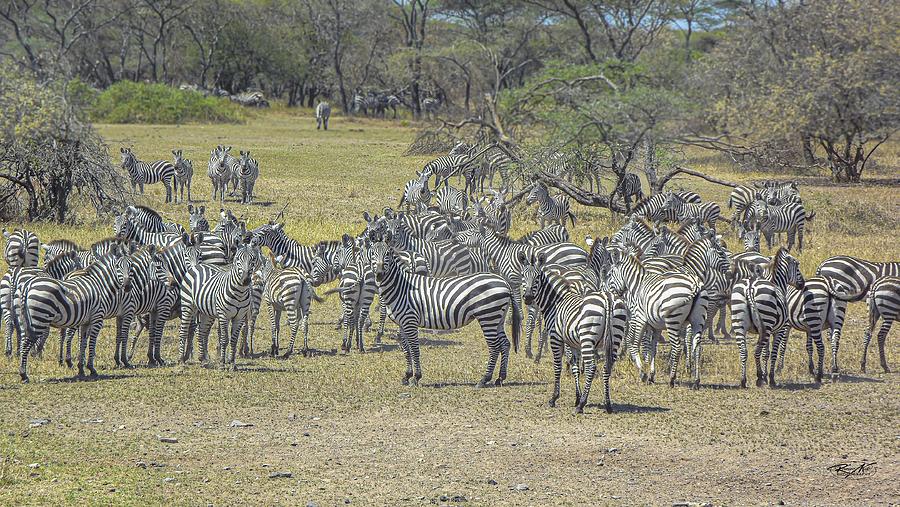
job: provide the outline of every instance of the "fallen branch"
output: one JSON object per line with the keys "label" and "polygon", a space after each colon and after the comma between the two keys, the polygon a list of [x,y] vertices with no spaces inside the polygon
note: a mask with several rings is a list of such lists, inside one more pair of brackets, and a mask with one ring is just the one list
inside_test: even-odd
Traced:
{"label": "fallen branch", "polygon": [[740,185],[731,181],[722,180],[694,170],[679,166],[676,166],[674,169],[659,179],[658,186],[660,191],[670,179],[678,174],[685,174],[697,177],[713,183],[734,188]]}

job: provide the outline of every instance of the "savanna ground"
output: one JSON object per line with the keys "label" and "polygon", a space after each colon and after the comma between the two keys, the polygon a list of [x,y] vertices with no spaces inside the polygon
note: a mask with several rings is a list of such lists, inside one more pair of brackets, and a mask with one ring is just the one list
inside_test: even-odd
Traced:
{"label": "savanna ground", "polygon": [[[572,378],[564,375],[562,401],[555,410],[546,406],[553,378],[548,354],[538,366],[521,353],[511,358],[509,382],[502,388],[477,390],[472,387],[483,371],[487,347],[474,324],[458,334],[425,335],[423,387],[409,388],[398,383],[406,363],[393,341],[366,354],[336,355],[341,332],[333,330],[338,303],[335,297],[314,306],[310,340],[317,353],[309,358],[239,360],[240,372],[227,373],[194,365],[113,370],[110,325],[103,331],[98,348],[99,381],[72,381],[72,371],[56,366],[54,351],[30,363],[32,384],[20,385],[15,360],[0,360],[0,504],[173,504],[534,505],[661,505],[679,501],[744,504],[876,505],[900,502],[900,375],[880,373],[875,355],[870,355],[868,375],[858,371],[866,309],[861,303],[851,306],[841,347],[842,379],[815,384],[806,372],[803,337],[794,333],[779,388],[737,388],[739,361],[735,342],[704,346],[702,389],[639,384],[628,360],[617,365],[612,386],[615,414],[602,411],[600,381],[585,415],[572,416]],[[396,123],[334,118],[330,132],[316,132],[310,114],[273,111],[241,125],[100,125],[100,131],[112,148],[130,144],[143,159],[169,158],[178,146],[195,162],[194,198],[213,220],[220,205],[209,202],[210,186],[205,170],[210,149],[219,143],[253,151],[262,169],[257,205],[226,204],[254,226],[274,216],[286,201],[286,232],[306,244],[362,229],[361,212],[396,205],[402,185],[428,157],[400,157],[415,132]],[[845,253],[875,260],[898,259],[900,188],[888,185],[833,187],[820,177],[803,180],[803,199],[818,213],[800,260],[807,277],[829,255]],[[110,233],[108,222],[84,227],[33,226],[42,239],[71,238],[85,245]],[[579,221],[571,237],[608,234],[618,226],[605,210],[577,208]],[[718,157],[690,153],[685,163],[727,179],[747,181],[772,175],[739,173]],[[828,466],[859,460],[876,461],[874,474],[856,478],[838,478]],[[676,182],[724,205],[729,190],[686,177]],[[162,186],[153,186],[143,201],[186,224],[184,205],[162,205]],[[898,177],[897,145],[881,152],[879,180]],[[258,323],[256,350],[262,353],[270,336],[265,308]],[[888,363],[900,369],[900,349],[895,328],[888,342]],[[164,357],[175,360],[175,327],[166,327]],[[536,228],[529,216],[517,215],[514,234]],[[273,472],[289,472],[291,477],[269,478]],[[160,437],[176,438],[178,443],[162,443]],[[231,427],[235,419],[253,426]]]}

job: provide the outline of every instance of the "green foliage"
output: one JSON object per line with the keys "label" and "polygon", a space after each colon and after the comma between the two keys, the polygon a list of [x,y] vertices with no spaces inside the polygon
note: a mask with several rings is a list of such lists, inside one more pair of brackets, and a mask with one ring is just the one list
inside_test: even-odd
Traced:
{"label": "green foliage", "polygon": [[207,123],[244,123],[246,114],[239,105],[232,103],[227,99],[212,96],[206,97],[197,91],[181,90],[161,84],[150,84],[121,81],[100,93],[91,109],[91,116],[95,121],[110,123],[130,123],[175,124],[190,122]]}

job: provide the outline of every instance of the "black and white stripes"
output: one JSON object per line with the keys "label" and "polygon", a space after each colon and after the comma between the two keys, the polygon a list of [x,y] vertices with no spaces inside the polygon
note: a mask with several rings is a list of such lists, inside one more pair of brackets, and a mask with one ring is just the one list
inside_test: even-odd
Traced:
{"label": "black and white stripes", "polygon": [[172,193],[173,182],[177,171],[172,163],[165,160],[159,160],[147,163],[138,160],[130,148],[121,147],[120,150],[122,157],[122,166],[129,174],[133,192],[138,187],[143,195],[145,184],[163,183],[166,190],[166,203],[171,202],[173,198]]}

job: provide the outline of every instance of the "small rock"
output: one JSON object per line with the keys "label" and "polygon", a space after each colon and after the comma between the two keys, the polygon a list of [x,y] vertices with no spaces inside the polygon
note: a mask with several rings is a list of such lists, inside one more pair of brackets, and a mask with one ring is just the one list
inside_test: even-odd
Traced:
{"label": "small rock", "polygon": [[310,433],[308,432],[304,432],[303,435],[305,437],[309,437],[310,435]]}
{"label": "small rock", "polygon": [[204,423],[201,421],[197,421],[193,423],[194,426],[198,428],[202,427]]}
{"label": "small rock", "polygon": [[411,394],[407,392],[401,392],[403,393],[399,393],[398,396],[400,398],[410,398],[411,396]]}
{"label": "small rock", "polygon": [[124,425],[119,425],[118,428],[119,430],[123,430],[127,427]]}
{"label": "small rock", "polygon": [[288,420],[292,421],[296,420],[296,414],[292,412],[288,415]]}
{"label": "small rock", "polygon": [[167,477],[163,479],[163,482],[168,483],[174,482],[175,480],[175,478],[173,477]]}
{"label": "small rock", "polygon": [[289,472],[283,471],[281,472],[273,472],[269,474],[269,478],[271,479],[280,478],[291,478],[293,473]]}
{"label": "small rock", "polygon": [[48,419],[33,419],[29,421],[29,426],[30,428],[34,428],[42,426],[49,423],[51,421]]}
{"label": "small rock", "polygon": [[223,470],[227,471],[232,469],[231,468],[230,466],[227,466],[223,467]]}
{"label": "small rock", "polygon": [[308,502],[306,505],[306,507],[319,507],[313,502]]}
{"label": "small rock", "polygon": [[116,492],[116,488],[110,488],[107,492],[114,493]]}
{"label": "small rock", "polygon": [[137,467],[146,469],[147,468],[147,464],[146,463],[142,461],[138,461],[136,464]]}
{"label": "small rock", "polygon": [[609,453],[615,453],[619,452],[619,449],[614,447],[610,448],[608,448],[607,451]]}
{"label": "small rock", "polygon": [[766,410],[762,410],[757,414],[760,416],[766,416],[770,414],[770,412]]}
{"label": "small rock", "polygon": [[102,419],[83,419],[82,422],[84,423],[99,424],[104,422],[104,420]]}
{"label": "small rock", "polygon": [[496,443],[496,441],[492,440],[490,440],[485,443],[488,445],[495,445]]}
{"label": "small rock", "polygon": [[173,444],[178,443],[178,439],[173,437],[165,437],[157,435],[160,442]]}
{"label": "small rock", "polygon": [[772,484],[770,481],[769,483],[765,483],[765,486],[772,486]]}
{"label": "small rock", "polygon": [[311,420],[314,421],[318,421],[322,418],[317,416],[316,417],[312,417]]}
{"label": "small rock", "polygon": [[27,466],[32,469],[36,469],[40,467],[40,464],[38,463],[32,463]]}
{"label": "small rock", "polygon": [[515,486],[514,489],[518,491],[525,491],[529,490],[529,486],[526,484],[520,483]]}
{"label": "small rock", "polygon": [[233,428],[253,427],[253,423],[247,423],[237,420],[233,420],[230,424],[229,426]]}
{"label": "small rock", "polygon": [[611,498],[612,499],[617,500],[621,498],[621,497],[616,495],[612,495]]}
{"label": "small rock", "polygon": [[468,502],[467,501],[469,500],[463,495],[456,495],[452,497],[451,497],[450,501],[456,503]]}
{"label": "small rock", "polygon": [[349,498],[345,498],[344,501],[345,504],[349,504],[351,503],[351,499]]}
{"label": "small rock", "polygon": [[446,495],[441,495],[439,498],[440,501],[445,502],[449,500],[449,497]]}
{"label": "small rock", "polygon": [[488,479],[487,482],[490,485],[496,485],[499,483],[493,479]]}

